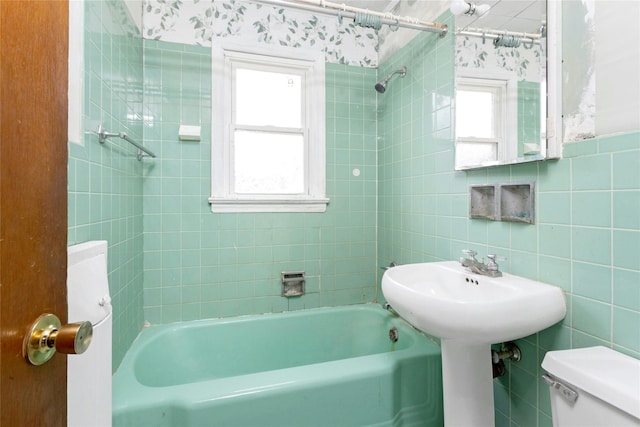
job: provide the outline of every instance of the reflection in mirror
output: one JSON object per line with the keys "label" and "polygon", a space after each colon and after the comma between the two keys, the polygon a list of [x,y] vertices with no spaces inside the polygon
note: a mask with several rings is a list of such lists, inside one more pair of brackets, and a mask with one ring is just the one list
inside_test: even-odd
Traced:
{"label": "reflection in mirror", "polygon": [[[459,13],[456,17],[455,65],[456,75],[455,124],[456,170],[460,170],[546,159],[547,142],[547,69],[546,0],[485,0],[479,5],[470,4],[469,8],[452,4],[452,11]],[[464,11],[474,9],[476,13],[470,14]]]}

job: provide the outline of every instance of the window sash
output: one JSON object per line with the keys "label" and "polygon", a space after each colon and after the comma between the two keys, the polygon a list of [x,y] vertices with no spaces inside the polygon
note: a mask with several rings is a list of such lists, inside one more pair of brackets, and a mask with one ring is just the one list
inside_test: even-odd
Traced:
{"label": "window sash", "polygon": [[[478,79],[465,78],[459,80],[457,84],[457,90],[466,92],[487,93],[491,94],[492,98],[492,107],[493,115],[491,118],[491,123],[492,133],[491,137],[485,138],[477,137],[466,135],[459,137],[457,132],[456,134],[457,139],[465,139],[469,140],[474,139],[492,139],[500,141],[504,140],[504,127],[506,107],[506,90],[507,82],[505,81],[482,79]],[[460,125],[459,120],[456,120],[456,128],[458,129]]]}
{"label": "window sash", "polygon": [[[325,194],[326,188],[325,130],[324,57],[320,52],[308,52],[304,50],[271,46],[248,47],[231,40],[225,40],[215,44],[212,49],[212,86],[214,103],[212,107],[212,192],[209,200],[213,212],[325,212],[328,201]],[[304,186],[306,190],[304,194],[238,194],[234,192],[230,173],[233,157],[232,137],[236,131],[260,131],[287,134],[304,133],[306,142],[304,154],[306,175]],[[235,61],[260,69],[273,70],[278,68],[292,74],[292,70],[304,74],[305,83],[303,124],[302,128],[293,128],[270,126],[256,126],[233,123],[231,106],[232,94],[230,78],[231,64]]]}
{"label": "window sash", "polygon": [[472,77],[459,77],[456,81],[456,91],[461,91],[490,93],[492,96],[493,112],[491,137],[458,136],[459,117],[456,117],[456,168],[467,164],[458,157],[463,157],[467,154],[462,151],[465,146],[470,148],[472,144],[476,143],[480,146],[484,145],[486,146],[495,145],[495,149],[491,151],[495,152],[495,158],[483,160],[484,162],[493,161],[499,161],[505,158],[507,146],[506,142],[507,132],[507,103],[508,81],[501,79],[473,78]]}
{"label": "window sash", "polygon": [[[239,197],[249,197],[253,196],[266,197],[277,194],[286,195],[296,194],[309,196],[308,179],[308,133],[304,130],[307,120],[306,95],[307,89],[306,85],[308,68],[288,67],[266,63],[261,58],[247,57],[229,60],[231,85],[231,105],[230,124],[231,128],[229,136],[230,145],[229,172],[230,193],[235,194]],[[274,135],[285,134],[298,135],[302,136],[303,151],[302,162],[302,191],[294,193],[288,192],[273,192],[263,193],[236,191],[239,186],[236,180],[237,174],[236,169],[236,136],[238,131],[244,131]],[[300,103],[297,108],[300,112],[300,127],[285,127],[274,125],[268,125],[262,126],[237,123],[238,111],[238,90],[237,73],[238,69],[268,72],[285,75],[290,74],[299,76],[301,80],[301,90]]]}
{"label": "window sash", "polygon": [[[300,78],[301,92],[299,108],[300,114],[300,125],[295,129],[304,129],[307,125],[308,119],[306,115],[307,105],[307,92],[308,68],[299,68],[299,66],[293,66],[287,67],[279,65],[264,64],[262,60],[238,58],[234,60],[228,57],[230,70],[229,71],[231,78],[231,116],[230,120],[233,125],[251,125],[249,124],[238,123],[238,110],[237,85],[238,83],[236,78],[238,70],[246,70],[266,72],[285,75],[293,75]],[[273,125],[280,128],[285,126]]]}

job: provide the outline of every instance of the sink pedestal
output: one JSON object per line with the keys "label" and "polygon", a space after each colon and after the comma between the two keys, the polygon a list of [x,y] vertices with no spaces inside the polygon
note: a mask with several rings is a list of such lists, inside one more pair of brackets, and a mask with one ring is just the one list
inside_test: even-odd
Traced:
{"label": "sink pedestal", "polygon": [[506,273],[499,277],[490,277],[471,273],[455,261],[437,262],[399,265],[385,271],[382,280],[382,290],[385,298],[400,316],[425,333],[441,339],[443,382],[444,418],[446,427],[494,427],[493,370],[491,360],[491,343],[501,343],[528,336],[544,329],[563,319],[566,313],[566,305],[562,288]]}
{"label": "sink pedestal", "polygon": [[455,340],[441,339],[444,413],[445,427],[494,427],[494,411],[493,378],[491,360],[491,344],[478,344]]}

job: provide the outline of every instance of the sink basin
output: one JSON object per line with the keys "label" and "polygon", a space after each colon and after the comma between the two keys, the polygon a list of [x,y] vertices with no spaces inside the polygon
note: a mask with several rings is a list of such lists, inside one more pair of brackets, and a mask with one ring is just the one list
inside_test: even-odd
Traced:
{"label": "sink basin", "polygon": [[387,270],[382,279],[382,289],[385,297],[397,313],[414,326],[426,333],[444,339],[451,339],[482,343],[499,343],[527,336],[552,325],[564,318],[566,309],[563,291],[558,287],[505,273],[501,277],[493,278],[471,273],[455,261],[399,265]]}
{"label": "sink basin", "polygon": [[505,273],[500,277],[493,278],[469,272],[456,261],[397,265],[386,271],[382,279],[382,291],[387,301],[398,314],[414,326],[426,333],[441,339],[444,416],[446,427],[485,427],[494,426],[494,410],[491,344],[504,342],[527,336],[546,328],[563,319],[566,313],[564,293],[560,288],[547,284]]}

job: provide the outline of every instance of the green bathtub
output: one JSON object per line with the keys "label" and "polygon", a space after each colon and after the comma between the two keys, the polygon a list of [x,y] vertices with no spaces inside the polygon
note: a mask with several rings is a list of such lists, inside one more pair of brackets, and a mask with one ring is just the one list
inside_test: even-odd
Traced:
{"label": "green bathtub", "polygon": [[[335,308],[315,309],[284,313],[190,322],[145,328],[125,357],[113,380],[113,426],[236,426],[240,427],[365,426],[410,426],[439,427],[443,425],[440,348],[400,319],[377,305],[370,304]],[[390,340],[388,331],[397,328],[399,338],[396,343]]]}

